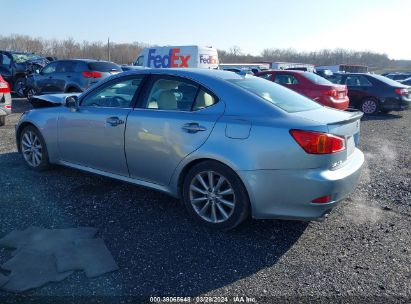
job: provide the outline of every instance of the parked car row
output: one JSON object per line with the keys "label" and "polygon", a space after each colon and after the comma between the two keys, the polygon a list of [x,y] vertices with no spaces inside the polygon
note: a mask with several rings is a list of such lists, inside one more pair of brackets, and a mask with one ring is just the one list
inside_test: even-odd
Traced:
{"label": "parked car row", "polygon": [[[165,47],[145,48],[132,66],[120,66],[112,62],[81,59],[54,60],[50,62],[45,58],[33,54],[13,52],[0,51],[0,74],[6,74],[5,78],[11,83],[11,89],[17,92],[21,96],[25,95],[30,100],[33,95],[45,94],[82,92],[94,84],[111,75],[125,71],[150,67],[203,67],[214,68],[218,66],[218,56],[215,48],[194,46]],[[222,64],[218,67],[241,75],[250,74],[272,81],[297,92],[328,107],[344,110],[350,107],[359,109],[366,114],[387,113],[393,110],[402,110],[409,107],[410,91],[408,87],[411,83],[411,74],[403,73],[387,73],[386,77],[365,73],[344,73],[323,69],[317,74],[307,70],[307,67],[282,63],[282,70],[261,70],[268,65],[262,62],[253,64]],[[331,69],[366,68],[362,66],[344,65],[322,67]]]}
{"label": "parked car row", "polygon": [[407,85],[377,74],[361,73],[335,73],[326,79],[309,72],[279,70],[274,71],[266,71],[258,73],[255,75],[275,82],[317,101],[322,104],[331,107],[343,110],[349,107],[358,109],[368,115],[373,115],[379,112],[386,113],[394,110],[399,111],[410,108],[411,98],[411,88]]}

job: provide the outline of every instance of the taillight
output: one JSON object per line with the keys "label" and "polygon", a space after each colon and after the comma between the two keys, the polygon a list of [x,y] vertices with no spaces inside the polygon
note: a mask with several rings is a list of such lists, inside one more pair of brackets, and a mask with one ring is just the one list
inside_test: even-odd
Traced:
{"label": "taillight", "polygon": [[101,78],[103,76],[102,73],[95,71],[83,71],[82,74],[85,78]]}
{"label": "taillight", "polygon": [[3,107],[6,109],[12,109],[12,106],[11,105],[7,105]]}
{"label": "taillight", "polygon": [[395,88],[395,93],[399,95],[404,96],[408,95],[408,90],[403,88],[402,89],[398,88],[396,90]]}
{"label": "taillight", "polygon": [[290,133],[296,141],[304,150],[306,152],[310,154],[329,154],[339,152],[345,150],[345,139],[341,137],[326,133],[316,132],[312,131],[296,130],[290,130]]}
{"label": "taillight", "polygon": [[337,97],[338,95],[338,91],[335,89],[330,89],[332,90],[328,90],[324,92],[324,96],[325,95],[333,97]]}
{"label": "taillight", "polygon": [[10,93],[10,87],[8,83],[1,78],[0,81],[0,93]]}

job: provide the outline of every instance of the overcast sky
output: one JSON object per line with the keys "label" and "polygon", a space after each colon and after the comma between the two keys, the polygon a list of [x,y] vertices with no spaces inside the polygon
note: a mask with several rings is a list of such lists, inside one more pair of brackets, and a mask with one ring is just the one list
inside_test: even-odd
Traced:
{"label": "overcast sky", "polygon": [[368,50],[386,54],[393,59],[411,59],[411,41],[409,33],[410,25],[411,0],[314,0],[310,1],[298,0],[289,1],[265,0],[242,1],[236,0],[209,0],[205,1],[191,0],[116,0],[72,0],[68,1],[52,0],[20,1],[0,0],[1,16],[1,28],[0,35],[23,34],[36,37],[64,39],[71,37],[78,41],[106,41],[108,36],[113,42],[142,42],[161,45],[183,45],[187,44],[210,45],[226,50],[235,45],[240,47],[243,52],[258,55],[264,48],[292,48],[302,51],[309,51],[324,48],[343,48],[357,50]]}

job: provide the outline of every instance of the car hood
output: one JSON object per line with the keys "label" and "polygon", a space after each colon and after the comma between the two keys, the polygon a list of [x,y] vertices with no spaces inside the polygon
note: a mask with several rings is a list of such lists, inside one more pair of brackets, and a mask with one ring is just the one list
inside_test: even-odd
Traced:
{"label": "car hood", "polygon": [[67,93],[65,94],[56,94],[40,95],[36,95],[32,97],[31,102],[34,108],[46,107],[50,107],[62,105],[64,104],[67,97],[72,96],[78,96],[82,93]]}

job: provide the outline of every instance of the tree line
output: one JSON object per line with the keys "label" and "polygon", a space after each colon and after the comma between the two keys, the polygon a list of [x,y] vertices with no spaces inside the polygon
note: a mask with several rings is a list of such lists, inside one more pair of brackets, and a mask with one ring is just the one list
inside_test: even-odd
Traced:
{"label": "tree line", "polygon": [[[323,49],[318,51],[306,52],[298,51],[294,49],[286,49],[274,48],[264,49],[259,56],[254,56],[249,54],[245,54],[238,46],[234,46],[227,50],[218,50],[220,62],[225,63],[230,63],[239,62],[243,63],[260,62],[289,62],[308,63],[316,65],[353,64],[368,65],[371,71],[377,71],[390,69],[403,70],[411,70],[411,60],[391,60],[386,54],[382,54],[370,51],[358,51],[343,49]],[[82,58],[102,60],[110,60],[119,64],[129,64],[134,61],[143,48],[150,46],[149,44],[139,42],[125,43],[120,43],[96,41],[77,41],[72,38],[64,39],[52,39],[34,38],[27,35],[20,35],[15,34],[7,36],[0,36],[0,49],[17,50],[27,52],[31,52],[47,56],[56,57],[60,59],[69,58]]]}

